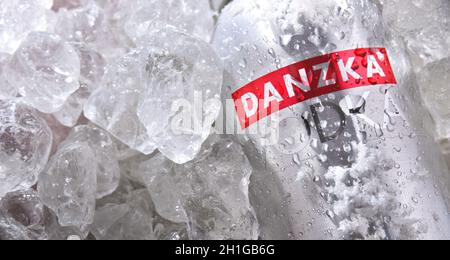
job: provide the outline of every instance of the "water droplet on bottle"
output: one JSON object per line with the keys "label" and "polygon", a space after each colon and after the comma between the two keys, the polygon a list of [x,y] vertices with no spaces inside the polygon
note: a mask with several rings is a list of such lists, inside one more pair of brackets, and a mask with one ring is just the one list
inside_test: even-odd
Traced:
{"label": "water droplet on bottle", "polygon": [[300,155],[298,154],[294,154],[293,157],[293,162],[298,165],[301,165]]}
{"label": "water droplet on bottle", "polygon": [[274,59],[276,56],[275,52],[273,48],[269,48],[268,52]]}
{"label": "water droplet on bottle", "polygon": [[352,146],[350,144],[346,144],[343,146],[343,150],[348,153],[352,151]]}
{"label": "water droplet on bottle", "polygon": [[247,61],[248,60],[244,59],[239,62],[239,66],[242,68],[246,68],[247,66]]}
{"label": "water droplet on bottle", "polygon": [[328,156],[325,154],[320,154],[318,157],[320,162],[324,163],[328,161]]}
{"label": "water droplet on bottle", "polygon": [[285,140],[286,143],[290,145],[293,145],[295,143],[295,139],[292,137],[287,137]]}
{"label": "water droplet on bottle", "polygon": [[316,139],[312,139],[310,143],[310,146],[313,148],[318,148],[318,140]]}
{"label": "water droplet on bottle", "polygon": [[327,44],[324,49],[324,52],[329,53],[334,51],[338,48],[337,47],[334,43],[327,43]]}

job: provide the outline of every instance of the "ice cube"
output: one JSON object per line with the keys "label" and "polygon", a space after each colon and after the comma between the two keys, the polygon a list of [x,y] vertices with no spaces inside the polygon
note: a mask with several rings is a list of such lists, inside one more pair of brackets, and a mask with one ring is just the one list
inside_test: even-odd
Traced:
{"label": "ice cube", "polygon": [[42,240],[48,238],[45,232],[44,207],[35,191],[33,190],[28,190],[24,191],[19,191],[8,194],[0,200],[0,240],[8,240],[12,239],[17,240]]}
{"label": "ice cube", "polygon": [[94,218],[97,181],[96,171],[97,167],[95,153],[91,148],[87,142],[64,142],[60,147],[56,154],[52,157],[47,167],[39,177],[38,186],[38,193],[44,204],[55,212],[61,225],[67,227],[72,226],[79,227],[91,224]]}
{"label": "ice cube", "polygon": [[65,227],[60,225],[58,219],[56,215],[53,211],[46,207],[44,207],[44,220],[45,232],[47,236],[47,240],[69,240],[69,238],[73,238],[86,239],[89,234],[89,225],[84,225],[80,227],[75,227],[71,226]]}
{"label": "ice cube", "polygon": [[72,127],[76,125],[82,113],[84,106],[92,92],[98,87],[105,72],[106,61],[104,59],[99,53],[86,46],[77,46],[77,51],[79,55],[81,64],[80,87],[75,93],[70,96],[60,111],[53,114],[64,126]]}
{"label": "ice cube", "polygon": [[19,93],[25,101],[40,111],[46,113],[52,113],[58,111],[70,96],[79,88],[80,62],[79,58],[75,50],[71,46],[56,35],[42,32],[34,32],[29,34],[25,40],[14,54],[7,68],[7,79],[9,83],[18,89]]}
{"label": "ice cube", "polygon": [[0,198],[10,192],[30,188],[36,183],[38,175],[44,168],[48,160],[52,144],[52,133],[45,121],[41,118],[35,110],[21,103],[10,100],[0,100]]}
{"label": "ice cube", "polygon": [[115,157],[117,153],[115,145],[107,133],[97,127],[88,125],[84,125],[74,128],[66,140],[60,146],[58,151],[52,158],[45,171],[41,174],[38,184],[38,191],[45,205],[54,211],[58,217],[59,223],[63,226],[69,226],[80,227],[91,224],[93,220],[95,207],[95,199],[103,197],[112,193],[118,186],[120,178],[120,171],[118,163]]}
{"label": "ice cube", "polygon": [[220,97],[223,70],[220,60],[209,45],[184,34],[170,30],[162,30],[147,43],[150,48],[146,64],[145,78],[146,86],[143,90],[143,94],[137,111],[139,118],[161,153],[176,163],[184,163],[193,159],[200,149],[202,144],[208,137],[213,123],[219,114],[221,108]]}
{"label": "ice cube", "polygon": [[71,133],[67,138],[68,142],[87,142],[95,155],[95,157],[90,159],[96,162],[97,190],[97,199],[98,199],[110,194],[115,191],[119,184],[120,176],[120,171],[118,162],[116,158],[117,154],[117,149],[113,140],[108,133],[101,129],[92,125],[81,125],[73,129]]}
{"label": "ice cube", "polygon": [[66,139],[69,134],[71,130],[71,129],[63,125],[51,114],[49,114],[39,113],[39,114],[45,121],[51,130],[51,132],[53,136],[53,142],[51,151],[50,155],[51,155],[55,154],[58,149],[59,145]]}
{"label": "ice cube", "polygon": [[82,84],[78,90],[68,98],[68,99],[60,110],[60,111],[53,113],[53,116],[63,125],[67,127],[73,127],[77,124],[79,119],[82,114],[84,105],[91,93],[88,89],[87,85]]}
{"label": "ice cube", "polygon": [[38,195],[35,190],[31,189],[10,193],[0,200],[0,240],[64,240],[71,236],[79,237],[81,239],[85,239],[88,235],[89,229],[86,227],[79,228],[73,227],[63,227],[59,225],[57,217],[53,212],[43,205]]}
{"label": "ice cube", "polygon": [[176,163],[183,163],[193,159],[200,149],[201,145],[209,135],[212,124],[220,112],[220,103],[219,98],[222,82],[222,64],[210,46],[206,43],[179,32],[171,30],[162,30],[146,44],[128,54],[119,61],[111,64],[100,88],[96,90],[90,98],[85,108],[85,116],[93,122],[106,129],[124,143],[145,154],[151,154],[157,148],[166,156]]}
{"label": "ice cube", "polygon": [[91,231],[98,240],[121,240],[125,239],[132,240],[178,240],[183,238],[187,239],[186,225],[173,223],[162,218],[156,213],[150,197],[147,190],[143,189],[131,192],[124,204],[108,204],[98,209],[96,213],[95,220],[92,226]]}
{"label": "ice cube", "polygon": [[166,159],[160,154],[141,164],[138,173],[149,190],[157,211],[162,217],[177,223],[190,223],[190,238],[195,239],[258,239],[258,226],[254,211],[249,201],[248,190],[252,168],[240,145],[228,137],[213,136],[205,143],[202,151],[195,160],[183,165],[177,165]]}

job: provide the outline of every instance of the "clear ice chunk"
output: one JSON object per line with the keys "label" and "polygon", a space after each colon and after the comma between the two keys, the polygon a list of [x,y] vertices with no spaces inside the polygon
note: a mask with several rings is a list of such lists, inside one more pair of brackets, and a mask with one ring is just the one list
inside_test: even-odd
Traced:
{"label": "clear ice chunk", "polygon": [[87,142],[95,154],[95,158],[91,158],[91,160],[95,160],[97,164],[96,170],[97,180],[97,200],[114,192],[118,187],[120,179],[120,171],[119,164],[116,158],[118,152],[117,151],[116,145],[108,133],[97,127],[90,125],[83,125],[75,128],[73,130],[67,139],[72,142]]}
{"label": "clear ice chunk", "polygon": [[71,227],[63,227],[59,225],[57,217],[53,212],[43,205],[36,191],[32,189],[9,193],[0,200],[0,240],[65,240],[71,237],[77,237],[84,240],[88,235],[89,229],[85,226],[81,228]]}
{"label": "clear ice chunk", "polygon": [[71,95],[63,106],[60,111],[53,113],[54,117],[63,125],[67,127],[73,127],[77,124],[79,120],[83,110],[83,106],[89,97],[91,91],[89,91],[87,85],[81,84],[79,89],[75,93]]}
{"label": "clear ice chunk", "polygon": [[119,204],[107,204],[97,210],[94,223],[91,228],[92,233],[98,240],[177,240],[187,238],[186,225],[173,223],[162,218],[156,213],[150,197],[147,190],[141,189],[130,193],[125,203]]}
{"label": "clear ice chunk", "polygon": [[45,121],[51,130],[51,132],[53,136],[53,142],[51,151],[50,156],[51,156],[56,153],[57,150],[61,143],[66,139],[69,134],[71,130],[71,129],[63,125],[51,114],[38,113],[40,114],[40,115]]}
{"label": "clear ice chunk", "polygon": [[142,39],[147,37],[151,33],[156,32],[163,28],[169,27],[173,27],[188,34],[208,42],[210,41],[214,30],[215,21],[214,20],[215,13],[211,8],[209,0],[170,0],[166,1],[154,0],[149,0],[145,1],[135,1],[140,8],[135,8],[125,25],[125,30],[128,35],[134,42],[138,42]]}
{"label": "clear ice chunk", "polygon": [[84,115],[93,122],[105,129],[113,135],[119,140],[130,147],[143,153],[150,154],[157,148],[151,141],[144,126],[140,121],[137,115],[137,109],[140,97],[140,93],[144,87],[142,82],[145,66],[142,62],[142,56],[145,56],[143,49],[138,49],[128,54],[119,60],[109,65],[103,81],[98,89],[96,89],[90,97],[84,109]]}
{"label": "clear ice chunk", "polygon": [[228,137],[212,136],[204,145],[203,150],[195,160],[183,165],[177,165],[166,159],[160,154],[147,161],[142,163],[138,170],[139,175],[148,188],[158,213],[163,217],[176,223],[190,223],[190,239],[258,239],[258,226],[255,214],[249,200],[249,185],[252,168],[240,145]]}
{"label": "clear ice chunk", "polygon": [[151,47],[146,64],[145,79],[146,85],[138,109],[138,116],[161,153],[176,163],[184,163],[192,160],[201,148],[202,143],[208,138],[213,123],[219,114],[221,107],[220,98],[223,68],[220,60],[208,44],[181,33],[170,30],[162,30],[147,44]]}
{"label": "clear ice chunk", "polygon": [[44,204],[55,212],[61,225],[67,227],[72,226],[79,227],[91,224],[94,218],[97,181],[96,171],[97,167],[95,154],[87,142],[63,142],[56,153],[51,159],[47,167],[39,177],[38,186],[38,193]]}
{"label": "clear ice chunk", "polygon": [[102,30],[103,22],[103,13],[101,8],[92,0],[81,3],[77,7],[76,3],[68,4],[69,7],[73,6],[76,8],[68,9],[60,9],[57,14],[57,19],[56,24],[59,25],[55,27],[55,33],[59,35],[63,38],[72,43],[85,43],[94,42]]}
{"label": "clear ice chunk", "polygon": [[19,93],[27,103],[44,113],[50,113],[57,112],[64,104],[69,97],[79,88],[80,66],[80,60],[75,50],[66,42],[56,35],[42,32],[34,32],[29,34],[25,40],[14,54],[7,68],[8,78],[9,83],[18,89]]}
{"label": "clear ice chunk", "polygon": [[11,58],[11,55],[7,53],[0,53],[0,98],[3,99],[8,99],[13,98],[17,96],[17,89],[10,84],[7,80],[8,74],[7,76],[6,68]]}
{"label": "clear ice chunk", "polygon": [[0,200],[0,240],[43,240],[48,238],[45,230],[44,207],[35,191],[33,190],[27,190],[25,191],[19,191],[8,194]]}
{"label": "clear ice chunk", "polygon": [[120,171],[118,163],[115,156],[117,152],[115,145],[107,133],[96,127],[87,125],[74,128],[64,143],[60,145],[59,149],[52,158],[45,171],[41,174],[38,184],[38,191],[45,205],[55,212],[62,226],[68,226],[81,227],[92,223],[94,216],[96,199],[101,198],[112,193],[118,187],[120,178]]}
{"label": "clear ice chunk", "polygon": [[77,49],[80,59],[81,64],[80,87],[75,93],[70,96],[60,111],[54,113],[54,116],[64,125],[68,127],[72,127],[76,125],[83,111],[84,106],[94,89],[98,87],[105,72],[106,62],[99,53],[85,46],[78,46]]}
{"label": "clear ice chunk", "polygon": [[39,173],[44,169],[49,157],[52,145],[52,133],[45,121],[38,114],[35,110],[22,103],[10,100],[0,100],[0,198],[10,192],[28,189],[36,183]]}
{"label": "clear ice chunk", "polygon": [[[436,128],[439,139],[450,139],[450,104],[448,101],[450,94],[449,81],[450,83],[450,57],[429,64],[420,72],[420,76],[418,79],[422,95],[422,96],[427,107],[430,111],[436,124]],[[450,149],[445,152],[450,153]]]}
{"label": "clear ice chunk", "polygon": [[47,240],[66,240],[73,239],[77,240],[78,239],[86,239],[89,234],[89,225],[84,225],[79,227],[69,226],[65,227],[60,225],[59,221],[56,215],[53,211],[46,207],[44,207],[44,221],[45,231],[47,236]]}
{"label": "clear ice chunk", "polygon": [[100,88],[93,93],[85,107],[85,116],[95,123],[106,129],[124,143],[145,154],[151,154],[157,148],[166,156],[176,163],[184,163],[194,158],[209,135],[213,123],[220,111],[220,94],[222,82],[222,65],[216,54],[208,44],[182,33],[171,30],[163,30],[158,33],[158,37],[149,39],[148,43],[125,56],[121,61],[112,64],[109,69]]}

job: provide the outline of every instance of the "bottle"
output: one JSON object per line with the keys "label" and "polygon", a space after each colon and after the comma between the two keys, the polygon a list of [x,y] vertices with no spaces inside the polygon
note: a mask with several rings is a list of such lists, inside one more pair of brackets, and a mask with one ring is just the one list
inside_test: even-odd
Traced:
{"label": "bottle", "polygon": [[251,182],[251,200],[259,217],[260,239],[450,239],[450,175],[441,154],[430,135],[430,120],[422,105],[413,69],[401,41],[385,30],[378,5],[369,0],[353,1],[305,0],[301,1],[281,0],[235,0],[224,8],[218,22],[213,44],[226,67],[223,95],[224,104],[233,103],[232,116],[226,116],[226,132],[235,131],[246,150],[255,170]]}

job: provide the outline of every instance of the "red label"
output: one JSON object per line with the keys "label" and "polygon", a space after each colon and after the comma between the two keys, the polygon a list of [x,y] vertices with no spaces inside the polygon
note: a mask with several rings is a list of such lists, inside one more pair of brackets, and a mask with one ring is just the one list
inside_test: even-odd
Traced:
{"label": "red label", "polygon": [[268,74],[244,86],[232,94],[239,120],[243,129],[276,112],[306,100],[342,90],[365,86],[397,83],[385,48],[364,48],[337,52],[313,58],[290,65]]}

